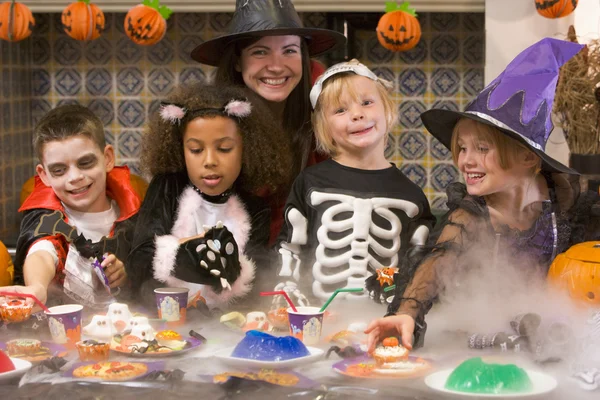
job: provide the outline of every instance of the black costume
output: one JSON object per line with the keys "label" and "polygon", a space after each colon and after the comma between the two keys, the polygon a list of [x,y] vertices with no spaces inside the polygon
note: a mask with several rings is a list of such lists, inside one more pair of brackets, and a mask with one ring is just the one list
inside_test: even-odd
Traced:
{"label": "black costume", "polygon": [[312,296],[321,301],[325,300],[337,289],[347,287],[364,287],[366,278],[379,269],[398,266],[398,262],[412,245],[423,245],[435,220],[431,213],[427,199],[421,189],[411,181],[395,166],[380,170],[364,170],[344,166],[332,160],[326,160],[303,171],[296,180],[288,199],[285,212],[285,223],[279,238],[279,251],[283,257],[283,265],[279,276],[292,276],[304,290],[312,286]]}
{"label": "black costume", "polygon": [[[190,288],[189,299],[200,299],[212,308],[221,306],[233,299],[247,294],[251,290],[255,274],[255,263],[262,255],[269,238],[269,207],[249,195],[233,194],[229,191],[220,196],[208,196],[199,192],[190,182],[186,172],[156,175],[150,184],[140,211],[128,264],[128,273],[135,286],[136,292],[141,290],[142,301],[148,304],[154,304],[153,288],[170,286]],[[178,240],[203,233],[207,229],[203,238],[193,239],[180,245]],[[215,226],[219,220],[224,226]]]}

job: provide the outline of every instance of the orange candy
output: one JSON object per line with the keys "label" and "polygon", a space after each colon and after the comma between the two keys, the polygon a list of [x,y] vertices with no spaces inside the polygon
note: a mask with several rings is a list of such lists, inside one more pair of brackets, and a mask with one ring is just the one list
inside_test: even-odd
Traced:
{"label": "orange candy", "polygon": [[384,347],[394,347],[399,345],[399,342],[397,338],[395,337],[388,337],[383,340],[383,342],[382,342]]}

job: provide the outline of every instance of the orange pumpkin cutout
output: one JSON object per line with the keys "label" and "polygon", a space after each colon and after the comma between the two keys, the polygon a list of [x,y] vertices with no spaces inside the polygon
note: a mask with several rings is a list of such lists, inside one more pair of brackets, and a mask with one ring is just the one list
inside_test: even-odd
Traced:
{"label": "orange pumpkin cutout", "polygon": [[136,6],[129,11],[125,17],[124,25],[125,31],[132,41],[140,45],[152,45],[157,43],[165,36],[167,25],[166,21],[172,12],[168,7],[159,5],[160,0],[144,0],[143,3]]}
{"label": "orange pumpkin cutout", "polygon": [[26,5],[13,1],[0,4],[0,39],[6,40],[12,42],[16,42],[25,39],[31,35],[33,26],[35,25],[35,20],[30,9]]}
{"label": "orange pumpkin cutout", "polygon": [[574,11],[578,4],[578,0],[535,0],[535,4],[536,10],[539,14],[547,18],[553,19],[558,18],[564,17],[570,14]]}
{"label": "orange pumpkin cutout", "polygon": [[600,242],[585,242],[573,246],[564,253],[560,254],[556,257],[549,270],[548,275],[548,280],[550,284],[561,290],[566,290],[572,299],[591,305],[600,305]]}
{"label": "orange pumpkin cutout", "polygon": [[105,27],[105,16],[98,6],[89,3],[91,0],[79,0],[70,4],[63,10],[61,18],[62,25],[65,32],[74,39],[82,41],[88,41],[97,39],[101,34]]}
{"label": "orange pumpkin cutout", "polygon": [[416,17],[417,15],[414,10],[409,7],[409,3],[405,2],[400,5],[389,1],[386,5],[386,13],[380,19],[377,26],[376,31],[379,42],[383,47],[394,52],[407,51],[415,47],[419,42],[422,33],[420,24]]}

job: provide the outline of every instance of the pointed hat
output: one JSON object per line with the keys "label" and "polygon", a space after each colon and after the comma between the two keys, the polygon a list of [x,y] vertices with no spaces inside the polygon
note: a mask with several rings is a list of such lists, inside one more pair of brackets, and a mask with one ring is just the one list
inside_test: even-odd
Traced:
{"label": "pointed hat", "polygon": [[506,69],[484,89],[466,108],[464,112],[436,109],[427,111],[420,116],[427,130],[450,150],[453,130],[460,118],[468,118],[494,127],[525,145],[542,159],[542,169],[551,172],[578,173],[548,155],[545,151],[546,144],[554,126],[551,119],[553,103],[558,80],[560,67],[579,52],[584,46],[576,43],[550,38],[545,38],[526,49],[510,62]]}
{"label": "pointed hat", "polygon": [[209,40],[197,46],[191,53],[191,58],[201,63],[210,65],[217,66],[221,57],[227,45],[236,40],[247,37],[255,37],[285,35],[298,35],[306,39],[310,56],[316,56],[324,53],[339,45],[345,44],[346,40],[344,35],[333,30],[314,28],[304,28],[291,0],[236,0],[236,7],[232,19],[229,24],[225,35]]}

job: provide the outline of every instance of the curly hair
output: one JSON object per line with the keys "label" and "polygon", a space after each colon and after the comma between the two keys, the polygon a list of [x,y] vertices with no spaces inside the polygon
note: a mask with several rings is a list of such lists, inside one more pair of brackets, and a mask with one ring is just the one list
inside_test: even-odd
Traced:
{"label": "curly hair", "polygon": [[[249,116],[241,118],[231,118],[236,122],[243,141],[242,170],[236,182],[236,186],[251,193],[266,187],[276,193],[289,182],[292,168],[292,154],[289,143],[283,130],[270,116],[270,112],[254,93],[247,89],[231,86],[199,84],[183,87],[167,99],[166,103],[175,104],[187,110],[210,109],[220,109],[232,99],[247,99],[252,105],[252,110]],[[142,169],[152,175],[186,171],[183,146],[183,137],[188,123],[198,117],[210,117],[216,115],[224,115],[217,112],[206,114],[188,112],[179,123],[172,123],[161,118],[158,111],[152,116],[144,137],[140,162]]]}

